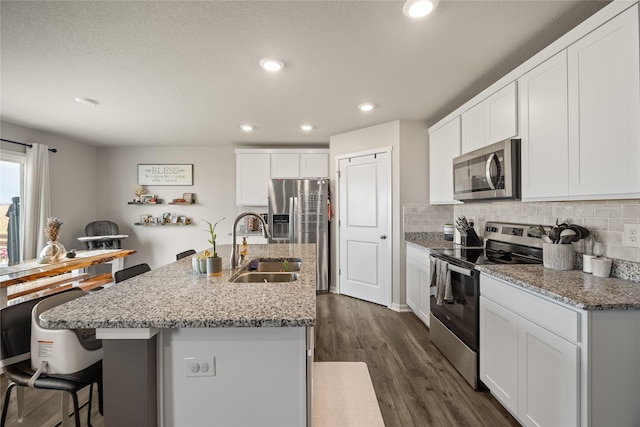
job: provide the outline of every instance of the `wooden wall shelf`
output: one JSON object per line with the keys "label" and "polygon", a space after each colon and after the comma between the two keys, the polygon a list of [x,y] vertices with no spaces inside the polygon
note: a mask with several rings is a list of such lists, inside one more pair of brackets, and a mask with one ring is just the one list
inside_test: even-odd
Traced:
{"label": "wooden wall shelf", "polygon": [[162,226],[185,226],[192,225],[191,223],[187,224],[181,223],[145,223],[137,222],[133,225],[136,226],[155,227]]}
{"label": "wooden wall shelf", "polygon": [[128,205],[158,205],[163,203],[163,200],[158,198],[156,202],[128,202]]}

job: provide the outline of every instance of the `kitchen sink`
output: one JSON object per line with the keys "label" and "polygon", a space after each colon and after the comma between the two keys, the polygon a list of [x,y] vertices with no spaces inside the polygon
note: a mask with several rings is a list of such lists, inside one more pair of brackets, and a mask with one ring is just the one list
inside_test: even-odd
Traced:
{"label": "kitchen sink", "polygon": [[237,283],[244,283],[267,282],[291,282],[299,279],[299,273],[289,272],[271,272],[251,271],[247,271],[242,273],[232,280],[232,282]]}
{"label": "kitchen sink", "polygon": [[[259,259],[257,269],[254,271],[265,272],[295,272],[300,271],[302,262],[300,259],[294,258],[282,260],[267,260]],[[249,267],[253,272],[253,265]]]}

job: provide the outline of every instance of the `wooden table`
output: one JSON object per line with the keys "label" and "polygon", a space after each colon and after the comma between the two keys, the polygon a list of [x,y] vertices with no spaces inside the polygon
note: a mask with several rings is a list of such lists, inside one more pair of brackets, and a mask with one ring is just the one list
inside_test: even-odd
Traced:
{"label": "wooden table", "polygon": [[[135,250],[119,249],[112,250],[100,250],[78,251],[75,258],[65,258],[61,261],[56,263],[41,264],[34,260],[29,260],[12,266],[0,268],[0,307],[6,306],[9,300],[19,298],[28,299],[48,293],[54,293],[75,286],[88,290],[112,282],[112,273],[123,268],[124,258],[137,252]],[[112,272],[92,277],[83,270],[91,266],[104,263],[112,263]]]}

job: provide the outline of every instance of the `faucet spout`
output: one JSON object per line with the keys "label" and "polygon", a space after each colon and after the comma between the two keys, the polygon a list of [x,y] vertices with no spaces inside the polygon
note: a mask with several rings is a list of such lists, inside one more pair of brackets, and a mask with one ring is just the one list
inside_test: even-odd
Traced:
{"label": "faucet spout", "polygon": [[239,247],[236,242],[237,230],[237,226],[240,220],[241,219],[247,216],[253,216],[257,218],[262,224],[263,228],[263,237],[267,238],[271,238],[271,234],[269,230],[267,225],[262,216],[254,212],[245,212],[238,215],[234,221],[232,231],[232,247],[230,261],[231,268],[232,270],[238,267],[239,262]]}

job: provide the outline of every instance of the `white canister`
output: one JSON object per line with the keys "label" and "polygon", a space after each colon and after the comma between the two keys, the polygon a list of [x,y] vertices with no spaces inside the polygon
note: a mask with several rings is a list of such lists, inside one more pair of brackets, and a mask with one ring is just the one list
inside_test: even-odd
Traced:
{"label": "white canister", "polygon": [[590,273],[594,272],[593,271],[592,260],[596,258],[596,256],[595,255],[591,255],[583,254],[583,272]]}
{"label": "white canister", "polygon": [[445,224],[443,228],[444,234],[444,239],[448,241],[453,241],[454,232],[455,228],[452,224]]}
{"label": "white canister", "polygon": [[599,277],[609,277],[611,272],[612,264],[612,259],[608,258],[594,258],[592,261],[593,275]]}

